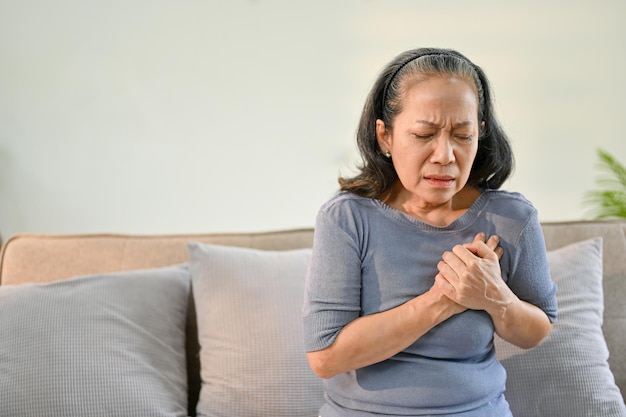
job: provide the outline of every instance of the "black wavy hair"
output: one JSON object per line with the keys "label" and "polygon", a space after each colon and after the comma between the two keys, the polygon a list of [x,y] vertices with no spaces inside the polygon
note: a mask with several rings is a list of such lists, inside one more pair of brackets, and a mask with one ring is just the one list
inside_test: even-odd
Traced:
{"label": "black wavy hair", "polygon": [[358,126],[356,138],[362,161],[359,171],[354,177],[339,177],[340,190],[349,191],[364,197],[373,198],[379,197],[390,190],[398,178],[391,159],[384,156],[379,148],[376,133],[376,119],[382,120],[387,129],[391,129],[395,118],[402,110],[402,97],[412,81],[426,77],[446,75],[453,75],[473,82],[478,99],[478,121],[485,123],[480,133],[477,153],[470,172],[468,183],[480,189],[499,189],[513,171],[514,159],[508,138],[496,119],[490,85],[483,70],[459,52],[450,49],[430,48],[418,48],[401,53],[385,67],[378,77],[367,97]]}

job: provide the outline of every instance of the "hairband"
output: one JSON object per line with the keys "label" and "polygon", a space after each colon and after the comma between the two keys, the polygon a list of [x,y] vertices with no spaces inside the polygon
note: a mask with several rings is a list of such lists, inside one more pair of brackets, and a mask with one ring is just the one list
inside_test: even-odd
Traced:
{"label": "hairband", "polygon": [[407,65],[411,62],[419,58],[430,56],[448,56],[463,60],[468,61],[473,68],[474,66],[472,63],[460,56],[450,52],[446,51],[433,51],[418,55],[410,58],[403,63],[392,73],[387,82],[384,89],[382,99],[383,97],[382,106],[383,112],[387,97],[388,89],[394,79],[401,70]]}

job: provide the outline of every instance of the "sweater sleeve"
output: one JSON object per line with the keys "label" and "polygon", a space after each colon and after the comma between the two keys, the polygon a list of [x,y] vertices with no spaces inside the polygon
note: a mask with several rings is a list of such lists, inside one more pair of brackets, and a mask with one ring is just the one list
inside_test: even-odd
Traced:
{"label": "sweater sleeve", "polygon": [[517,249],[508,283],[509,286],[520,299],[535,305],[544,311],[552,323],[557,321],[556,285],[551,278],[544,237],[536,212],[534,210],[525,226],[522,230],[516,245]]}
{"label": "sweater sleeve", "polygon": [[344,326],[359,317],[361,309],[360,303],[361,291],[361,263],[359,246],[355,227],[346,227],[350,222],[326,210],[320,210],[316,222],[312,257],[306,279],[303,312],[304,347],[306,351],[317,351],[330,346]]}

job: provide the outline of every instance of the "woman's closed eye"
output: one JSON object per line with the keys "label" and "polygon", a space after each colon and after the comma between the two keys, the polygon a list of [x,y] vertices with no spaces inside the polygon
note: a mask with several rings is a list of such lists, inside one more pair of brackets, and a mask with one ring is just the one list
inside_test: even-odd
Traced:
{"label": "woman's closed eye", "polygon": [[412,134],[414,138],[422,140],[428,140],[434,138],[436,135],[436,133],[414,133]]}

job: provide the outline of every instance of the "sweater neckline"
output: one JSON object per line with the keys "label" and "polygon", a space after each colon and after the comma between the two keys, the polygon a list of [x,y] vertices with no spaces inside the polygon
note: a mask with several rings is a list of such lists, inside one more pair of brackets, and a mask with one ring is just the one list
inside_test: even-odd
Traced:
{"label": "sweater neckline", "polygon": [[418,219],[388,205],[377,198],[372,199],[373,204],[380,209],[386,216],[401,222],[409,224],[423,231],[428,232],[457,231],[465,228],[472,224],[477,219],[479,214],[483,209],[489,199],[487,190],[481,190],[481,193],[469,208],[459,217],[447,225],[443,226],[437,226]]}

